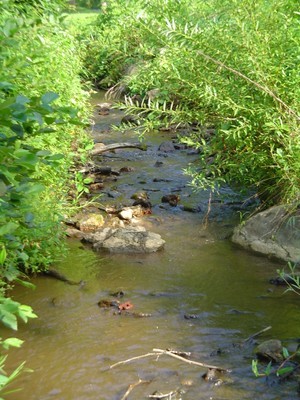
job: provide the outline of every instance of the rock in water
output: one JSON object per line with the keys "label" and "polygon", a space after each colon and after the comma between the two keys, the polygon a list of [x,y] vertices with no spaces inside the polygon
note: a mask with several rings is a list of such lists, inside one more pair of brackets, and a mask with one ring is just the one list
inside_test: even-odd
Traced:
{"label": "rock in water", "polygon": [[267,361],[281,362],[283,359],[283,355],[282,353],[283,349],[282,344],[280,340],[272,339],[266,341],[262,343],[256,348],[255,352],[258,358]]}
{"label": "rock in water", "polygon": [[147,231],[144,227],[128,227],[124,228],[105,228],[92,234],[87,235],[85,238],[86,241],[93,243],[93,247],[97,250],[106,250],[112,253],[148,253],[155,252],[163,248],[165,242],[159,234]]}
{"label": "rock in water", "polygon": [[94,213],[90,213],[92,214],[88,214],[81,219],[78,224],[81,232],[94,232],[98,230],[104,223],[104,219],[102,215],[100,214]]}
{"label": "rock in water", "polygon": [[238,244],[245,248],[259,253],[286,261],[300,262],[300,209],[296,210],[294,213],[290,214],[287,210],[285,206],[274,206],[249,218],[244,224],[236,227],[232,238],[233,242]]}
{"label": "rock in water", "polygon": [[166,142],[163,142],[159,145],[158,150],[159,151],[164,152],[166,153],[175,151],[175,148],[173,142],[169,141],[164,141]]}

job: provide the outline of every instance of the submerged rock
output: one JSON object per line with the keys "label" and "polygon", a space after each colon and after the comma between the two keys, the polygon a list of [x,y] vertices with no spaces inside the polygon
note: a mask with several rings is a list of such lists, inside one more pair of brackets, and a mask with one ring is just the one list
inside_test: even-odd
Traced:
{"label": "submerged rock", "polygon": [[176,150],[172,141],[167,141],[163,142],[159,145],[158,150],[158,151],[165,152],[165,153],[172,152]]}
{"label": "submerged rock", "polygon": [[235,230],[232,238],[233,242],[238,244],[245,248],[268,256],[277,258],[285,261],[300,262],[300,211],[298,208],[294,213],[290,214],[285,206],[275,206],[255,215],[247,220],[244,225],[238,226]]}
{"label": "submerged rock", "polygon": [[147,231],[144,227],[127,227],[125,228],[105,228],[94,233],[86,236],[84,240],[94,244],[93,245],[94,249],[99,250],[103,249],[113,253],[148,253],[155,252],[163,248],[165,242],[159,234]]}
{"label": "submerged rock", "polygon": [[279,362],[283,360],[283,353],[282,355],[283,348],[282,344],[280,340],[273,339],[262,342],[256,349],[255,352],[258,358],[263,359],[261,360]]}
{"label": "submerged rock", "polygon": [[161,200],[163,204],[164,203],[168,203],[175,208],[180,200],[180,196],[175,194],[167,194],[169,195],[164,195]]}

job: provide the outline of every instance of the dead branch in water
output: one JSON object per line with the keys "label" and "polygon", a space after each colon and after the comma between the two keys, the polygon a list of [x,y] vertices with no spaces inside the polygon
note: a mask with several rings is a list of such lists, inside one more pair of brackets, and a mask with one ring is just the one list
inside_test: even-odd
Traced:
{"label": "dead branch in water", "polygon": [[152,381],[147,381],[139,379],[138,381],[132,384],[130,384],[126,392],[121,399],[122,400],[127,400],[128,396],[135,387],[141,384],[147,384],[151,382]]}
{"label": "dead branch in water", "polygon": [[245,343],[251,340],[265,332],[271,329],[272,327],[273,326],[269,326],[265,328],[256,333],[255,333],[244,340],[243,343]]}
{"label": "dead branch in water", "polygon": [[224,368],[195,361],[190,360],[176,354],[179,352],[174,352],[166,350],[158,349],[153,349],[154,352],[159,355],[163,355],[164,354],[169,356],[180,360],[189,364],[207,368],[211,369],[215,369],[219,371],[228,372],[228,370]]}
{"label": "dead branch in water", "polygon": [[139,143],[112,143],[114,144],[110,144],[101,146],[96,146],[92,151],[91,149],[90,155],[93,156],[101,154],[108,151],[111,151],[124,148],[135,148],[139,149],[143,151],[147,150],[147,146],[143,144]]}
{"label": "dead branch in water", "polygon": [[110,366],[109,369],[111,369],[115,367],[120,365],[129,363],[129,362],[144,358],[151,356],[155,356],[158,358],[162,355],[167,355],[189,364],[211,369],[215,369],[222,372],[228,372],[229,370],[224,368],[199,362],[190,360],[178,355],[179,352],[174,351],[174,352],[166,350],[158,349],[153,349],[153,352],[138,356],[122,361],[116,363]]}
{"label": "dead branch in water", "polygon": [[161,394],[157,393],[150,395],[148,395],[149,398],[153,398],[159,400],[157,399],[162,399],[167,398],[171,399],[171,397],[177,393],[178,393],[178,389],[175,390],[165,394]]}
{"label": "dead branch in water", "polygon": [[132,361],[143,358],[155,355],[156,356],[160,356],[156,353],[149,353],[139,356],[134,357],[123,361],[118,362],[110,366],[109,369],[111,369],[117,366],[124,364],[126,364]]}

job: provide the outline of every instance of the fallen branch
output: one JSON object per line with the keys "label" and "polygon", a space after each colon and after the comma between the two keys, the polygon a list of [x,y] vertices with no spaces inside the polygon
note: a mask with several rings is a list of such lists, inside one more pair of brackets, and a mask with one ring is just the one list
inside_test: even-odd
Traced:
{"label": "fallen branch", "polygon": [[129,362],[148,357],[152,356],[156,356],[157,358],[162,355],[167,355],[174,358],[178,359],[191,365],[194,365],[211,369],[215,369],[222,372],[229,372],[229,370],[221,367],[216,366],[198,362],[187,359],[171,351],[158,349],[153,349],[153,352],[138,356],[122,361],[116,363],[110,366],[109,369],[111,369],[115,367],[120,365],[129,363]]}
{"label": "fallen branch", "polygon": [[172,391],[168,393],[164,394],[157,393],[150,395],[148,395],[149,398],[160,399],[168,398],[170,399],[174,394],[178,393],[178,389],[174,390],[176,391]]}
{"label": "fallen branch", "polygon": [[111,369],[115,367],[120,365],[129,363],[130,362],[135,360],[140,359],[151,356],[156,355],[154,356],[158,356],[158,354],[156,353],[149,353],[139,356],[134,357],[123,361],[118,362],[110,366],[109,369]]}
{"label": "fallen branch", "polygon": [[147,150],[147,146],[143,144],[139,143],[112,143],[114,144],[110,144],[101,146],[96,146],[90,153],[91,156],[93,156],[101,154],[108,151],[111,151],[124,148],[135,148],[139,149],[143,151]]}
{"label": "fallen branch", "polygon": [[160,349],[153,349],[156,355],[157,354],[161,355],[164,354],[169,356],[180,360],[189,364],[207,368],[211,369],[215,369],[224,372],[228,372],[228,370],[227,369],[216,366],[203,363],[190,360],[180,356],[174,352]]}
{"label": "fallen branch", "polygon": [[121,399],[122,400],[127,400],[128,396],[135,387],[141,384],[149,383],[152,381],[147,381],[139,379],[140,380],[132,384],[130,384],[126,392]]}
{"label": "fallen branch", "polygon": [[265,332],[271,329],[272,327],[273,326],[269,326],[252,335],[247,338],[242,342],[245,343],[251,340]]}

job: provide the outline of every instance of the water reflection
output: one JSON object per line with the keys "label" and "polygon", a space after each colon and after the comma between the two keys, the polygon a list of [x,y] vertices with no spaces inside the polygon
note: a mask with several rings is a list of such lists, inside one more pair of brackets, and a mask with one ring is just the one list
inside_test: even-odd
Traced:
{"label": "water reflection", "polygon": [[[282,298],[282,289],[271,287],[267,282],[269,277],[274,274],[274,263],[236,249],[227,241],[216,241],[196,247],[193,240],[187,240],[183,247],[180,235],[174,235],[164,251],[156,254],[132,256],[116,255],[99,255],[82,247],[78,242],[69,242],[71,249],[69,257],[56,267],[75,280],[84,278],[88,283],[83,289],[44,277],[35,279],[36,291],[16,289],[14,295],[20,301],[32,305],[40,318],[20,327],[19,336],[26,340],[21,350],[13,351],[10,357],[13,366],[25,359],[34,373],[22,375],[17,385],[21,382],[24,390],[9,397],[17,400],[34,399],[120,399],[128,386],[139,379],[152,380],[149,384],[138,387],[130,394],[131,399],[141,399],[157,390],[164,392],[178,387],[185,378],[194,383],[186,389],[185,399],[206,399],[210,397],[221,399],[275,399],[278,389],[282,399],[290,399],[286,386],[266,391],[265,383],[254,379],[250,370],[252,347],[241,350],[233,345],[269,324],[274,328],[263,337],[295,338],[299,336],[299,310],[294,296]],[[204,381],[201,377],[203,370],[163,357],[158,360],[144,359],[121,366],[113,370],[108,370],[109,365],[119,361],[149,352],[154,348],[171,348],[193,352],[193,357],[202,361],[228,367],[233,370],[225,384],[218,387]],[[108,298],[110,291],[124,290],[127,299],[135,305],[135,312],[152,313],[152,318],[135,318],[99,308],[96,303],[102,298]],[[191,238],[195,237],[199,229],[190,227]],[[195,315],[196,319],[188,319],[187,315]],[[183,251],[178,252],[179,245]]]}

